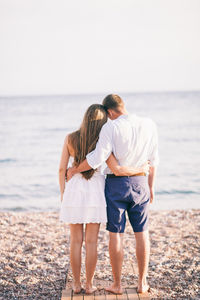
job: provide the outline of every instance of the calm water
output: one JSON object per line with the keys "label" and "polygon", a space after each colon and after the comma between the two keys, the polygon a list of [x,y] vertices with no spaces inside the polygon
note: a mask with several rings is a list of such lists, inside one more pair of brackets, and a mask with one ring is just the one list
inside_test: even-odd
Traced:
{"label": "calm water", "polygon": [[[59,209],[60,202],[59,198],[58,169],[62,146],[66,134],[78,128],[87,107],[94,103],[100,103],[105,95],[78,95],[76,96],[60,96],[0,98],[0,210],[11,210],[15,211],[28,210],[55,210]],[[156,186],[156,202],[152,209],[177,209],[200,208],[200,104],[200,92],[183,92],[180,93],[121,94],[129,111],[142,116],[148,116],[155,120],[158,126],[159,136],[160,162]]]}

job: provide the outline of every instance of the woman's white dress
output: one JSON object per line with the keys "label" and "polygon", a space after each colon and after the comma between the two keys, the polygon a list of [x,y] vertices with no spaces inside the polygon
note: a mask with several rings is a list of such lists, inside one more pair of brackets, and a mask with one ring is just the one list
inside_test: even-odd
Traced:
{"label": "woman's white dress", "polygon": [[65,183],[65,189],[63,197],[63,201],[61,203],[59,220],[71,224],[81,223],[79,224],[88,223],[106,223],[107,221],[106,202],[104,193],[105,183],[105,177],[100,172],[99,168],[94,174],[91,179],[87,180],[83,177],[80,173],[73,176],[72,179]]}

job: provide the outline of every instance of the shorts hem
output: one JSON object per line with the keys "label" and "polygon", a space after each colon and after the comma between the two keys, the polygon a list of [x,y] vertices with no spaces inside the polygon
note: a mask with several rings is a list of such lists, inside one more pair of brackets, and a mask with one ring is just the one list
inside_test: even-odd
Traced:
{"label": "shorts hem", "polygon": [[133,231],[137,233],[147,231],[148,229],[148,227],[145,227],[141,229],[134,229],[132,226]]}
{"label": "shorts hem", "polygon": [[124,233],[125,230],[119,230],[121,231],[110,229],[106,227],[106,230],[113,233]]}

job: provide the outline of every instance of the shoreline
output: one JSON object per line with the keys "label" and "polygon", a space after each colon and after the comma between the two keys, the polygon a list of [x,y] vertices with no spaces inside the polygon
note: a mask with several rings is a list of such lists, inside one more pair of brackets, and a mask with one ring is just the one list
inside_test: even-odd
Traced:
{"label": "shoreline", "polygon": [[[7,212],[1,211],[0,216],[0,299],[18,300],[25,299],[60,299],[61,291],[65,284],[67,269],[69,268],[68,275],[68,279],[69,285],[72,280],[71,271],[69,267],[69,230],[68,226],[59,221],[57,211],[52,212]],[[191,209],[189,210],[151,210],[150,215],[150,223],[149,227],[151,246],[151,251],[148,280],[151,287],[151,299],[200,299],[199,284],[198,280],[200,263],[199,254],[199,249],[200,209]],[[123,285],[137,285],[137,273],[132,269],[132,264],[136,264],[135,249],[135,242],[133,233],[128,221],[127,224],[124,239],[124,261],[122,273],[122,281]],[[108,249],[108,233],[105,229],[105,225],[101,225],[99,236],[98,249],[98,259],[95,278],[106,282],[112,280]],[[84,264],[82,264],[82,277],[84,280]],[[83,248],[83,260],[84,262],[85,251]]]}
{"label": "shoreline", "polygon": [[[60,208],[51,208],[43,210],[35,208],[36,209],[31,209],[27,208],[25,209],[20,207],[17,207],[13,208],[0,208],[0,215],[6,213],[14,213],[18,214],[22,213],[26,214],[31,213],[54,213],[59,213]],[[157,213],[162,212],[169,211],[167,212],[180,211],[184,211],[199,210],[200,212],[200,204],[197,205],[192,207],[188,206],[181,207],[181,209],[178,207],[180,207],[180,203],[177,202],[177,205],[174,207],[169,207],[169,205],[165,204],[160,205],[160,203],[158,204],[151,204],[151,206],[150,211],[157,212]]]}

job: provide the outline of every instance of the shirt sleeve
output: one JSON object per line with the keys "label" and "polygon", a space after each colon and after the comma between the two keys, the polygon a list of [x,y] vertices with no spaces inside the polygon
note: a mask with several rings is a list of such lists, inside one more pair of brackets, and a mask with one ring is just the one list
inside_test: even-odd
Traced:
{"label": "shirt sleeve", "polygon": [[151,166],[155,167],[158,166],[159,162],[158,145],[158,136],[157,127],[155,123],[153,122],[152,126],[153,130],[153,134],[152,138],[151,149],[149,157],[150,162]]}
{"label": "shirt sleeve", "polygon": [[98,142],[97,142],[95,150],[94,150],[87,155],[86,158],[89,165],[94,169],[98,168],[100,166],[107,160],[110,155],[112,151],[112,132],[113,126],[112,128],[111,122],[107,122],[102,128],[100,133]]}

